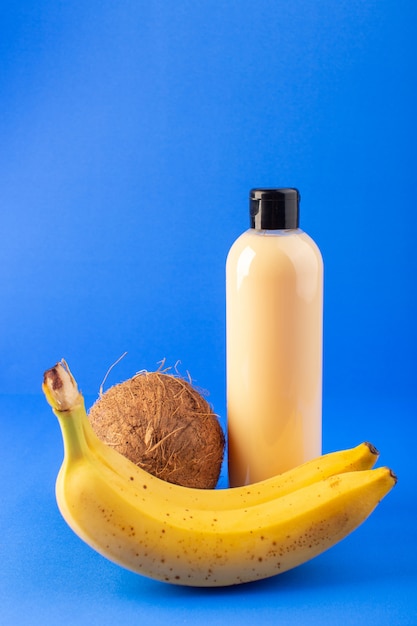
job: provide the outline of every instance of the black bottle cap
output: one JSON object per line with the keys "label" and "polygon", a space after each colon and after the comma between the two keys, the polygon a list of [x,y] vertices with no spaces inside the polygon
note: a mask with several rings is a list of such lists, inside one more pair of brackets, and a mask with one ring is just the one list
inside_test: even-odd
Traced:
{"label": "black bottle cap", "polygon": [[258,188],[250,190],[250,218],[251,228],[259,230],[271,230],[294,229],[298,228],[299,224],[299,208],[300,196],[299,191],[295,188]]}

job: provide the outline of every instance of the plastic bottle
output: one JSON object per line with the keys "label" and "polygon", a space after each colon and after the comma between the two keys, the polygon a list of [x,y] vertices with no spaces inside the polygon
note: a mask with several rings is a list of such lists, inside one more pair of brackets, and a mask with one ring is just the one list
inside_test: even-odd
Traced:
{"label": "plastic bottle", "polygon": [[293,188],[252,189],[250,193],[250,228],[237,239],[229,251],[226,266],[227,393],[229,486],[237,486],[256,482],[285,471],[321,454],[322,393],[323,262],[319,249],[312,239],[299,228],[299,191]]}

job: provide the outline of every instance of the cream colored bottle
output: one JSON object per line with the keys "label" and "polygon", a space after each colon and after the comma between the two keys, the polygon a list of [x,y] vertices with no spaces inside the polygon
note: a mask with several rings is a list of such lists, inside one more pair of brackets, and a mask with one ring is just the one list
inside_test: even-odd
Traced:
{"label": "cream colored bottle", "polygon": [[229,251],[226,269],[227,395],[229,485],[236,486],[253,483],[285,471],[321,454],[322,446],[322,329],[323,307],[323,263],[319,249],[312,239],[299,228],[299,193],[295,188],[279,189],[253,189],[250,193],[250,213],[251,227],[238,238]]}

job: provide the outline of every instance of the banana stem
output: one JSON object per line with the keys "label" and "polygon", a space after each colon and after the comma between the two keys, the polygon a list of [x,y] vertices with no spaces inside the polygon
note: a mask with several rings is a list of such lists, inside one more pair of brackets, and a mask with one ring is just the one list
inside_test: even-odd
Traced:
{"label": "banana stem", "polygon": [[80,393],[76,382],[65,360],[63,359],[44,373],[42,388],[46,396],[48,402],[55,412],[62,412],[69,411],[75,407],[78,403],[82,402],[82,397]]}
{"label": "banana stem", "polygon": [[66,362],[63,360],[45,372],[42,387],[44,393],[48,402],[59,421],[64,444],[65,460],[73,460],[84,457],[87,451],[87,444],[85,438],[83,425],[87,418],[83,395],[79,391],[76,381],[72,375]]}

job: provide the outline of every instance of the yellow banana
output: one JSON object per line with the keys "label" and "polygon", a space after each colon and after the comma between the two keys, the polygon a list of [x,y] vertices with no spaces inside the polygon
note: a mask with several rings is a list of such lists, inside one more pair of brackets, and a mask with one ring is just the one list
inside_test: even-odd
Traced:
{"label": "yellow banana", "polygon": [[[268,496],[258,503],[220,508],[212,499],[216,490],[194,490],[163,482],[129,463],[123,467],[136,471],[119,474],[110,463],[104,462],[86,438],[87,420],[83,399],[69,371],[62,365],[46,372],[43,386],[46,396],[59,420],[63,435],[65,451],[64,461],[57,479],[56,496],[62,515],[73,530],[94,549],[122,566],[152,578],[178,584],[202,586],[231,585],[271,576],[300,564],[329,548],[361,524],[396,482],[395,477],[389,469],[351,471],[318,481],[276,498],[266,481],[257,485],[258,490],[267,490]],[[194,497],[196,491],[202,500],[195,506]]]}
{"label": "yellow banana", "polygon": [[[177,504],[183,503],[187,507],[191,499],[194,507],[219,510],[251,506],[267,501],[272,497],[281,496],[335,474],[351,471],[371,469],[377,461],[379,454],[376,448],[367,441],[353,448],[332,452],[303,464],[286,472],[256,484],[227,490],[227,494],[222,490],[209,490],[178,488],[170,484],[147,475],[147,483],[154,496],[158,495],[169,500],[174,497]],[[129,476],[131,490],[141,490],[144,471],[115,450],[98,439],[89,421],[82,419],[85,438],[89,448],[98,461],[116,474],[112,480],[116,481]],[[70,389],[77,389],[76,383],[64,360],[49,371],[57,372],[60,377],[67,378],[67,383]]]}
{"label": "yellow banana", "polygon": [[[173,492],[177,502],[189,503],[191,496],[194,506],[206,508],[228,509],[254,505],[266,501],[272,497],[281,496],[335,474],[351,471],[370,469],[374,466],[379,456],[378,450],[369,442],[363,442],[355,447],[328,453],[276,476],[272,477],[261,482],[243,487],[235,487],[227,489],[227,498],[223,489],[211,490],[208,498],[206,490],[196,489],[177,489],[157,479],[151,483],[153,491],[169,497]],[[84,422],[84,434],[88,445],[91,450],[101,461],[117,474],[121,476],[129,475],[132,482],[132,489],[136,485],[140,484],[143,476],[142,470],[116,451],[98,439],[89,422]]]}

